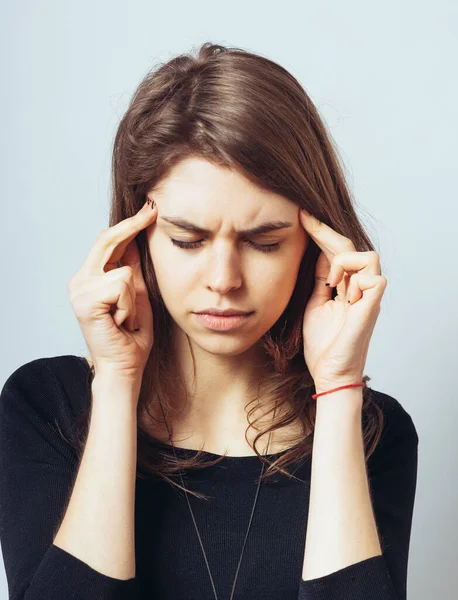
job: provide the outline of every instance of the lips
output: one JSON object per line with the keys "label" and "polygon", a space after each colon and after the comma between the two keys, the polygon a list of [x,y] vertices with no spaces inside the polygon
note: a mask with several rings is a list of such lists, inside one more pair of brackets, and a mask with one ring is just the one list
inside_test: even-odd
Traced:
{"label": "lips", "polygon": [[234,316],[252,314],[248,311],[244,311],[237,309],[226,309],[222,310],[210,308],[198,312],[197,314],[207,314],[217,316]]}
{"label": "lips", "polygon": [[248,322],[252,313],[246,313],[234,315],[228,315],[201,313],[194,313],[194,317],[200,324],[209,329],[221,332],[226,332],[238,329]]}

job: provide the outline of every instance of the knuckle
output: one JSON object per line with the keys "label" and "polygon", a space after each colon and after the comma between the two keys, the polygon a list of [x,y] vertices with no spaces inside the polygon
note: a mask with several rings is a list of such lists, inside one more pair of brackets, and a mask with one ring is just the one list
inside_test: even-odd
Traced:
{"label": "knuckle", "polygon": [[77,281],[80,276],[81,270],[78,270],[78,271],[74,273],[68,281],[67,284],[67,289],[69,290],[76,286]]}
{"label": "knuckle", "polygon": [[124,265],[118,269],[120,272],[121,277],[122,276],[123,280],[127,280],[128,282],[132,282],[134,277],[133,269],[132,267],[128,265]]}
{"label": "knuckle", "polygon": [[344,248],[341,251],[333,256],[331,261],[331,265],[336,265],[343,266],[343,262],[349,257],[350,254],[351,253]]}
{"label": "knuckle", "polygon": [[121,279],[120,281],[121,293],[125,294],[126,296],[130,296],[130,290],[131,286],[129,282],[124,279]]}
{"label": "knuckle", "polygon": [[87,302],[86,303],[83,299],[79,299],[79,300],[74,302],[72,305],[75,314],[79,322],[84,322],[87,320],[89,313]]}
{"label": "knuckle", "polygon": [[71,301],[75,296],[79,287],[79,281],[75,274],[70,280],[67,284],[67,292],[69,296]]}

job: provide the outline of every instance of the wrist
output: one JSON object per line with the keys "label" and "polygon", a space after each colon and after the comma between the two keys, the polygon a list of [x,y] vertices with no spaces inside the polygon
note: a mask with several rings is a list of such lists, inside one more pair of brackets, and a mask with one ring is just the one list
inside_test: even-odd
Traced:
{"label": "wrist", "polygon": [[331,390],[336,390],[331,393],[334,394],[338,393],[342,391],[350,390],[354,390],[362,392],[364,385],[361,377],[354,377],[350,378],[346,378],[345,380],[335,380],[333,381],[329,380],[327,381],[321,380],[314,382],[314,386],[317,394],[321,394],[328,395],[324,392],[331,392]]}
{"label": "wrist", "polygon": [[315,385],[316,392],[312,395],[314,400],[318,406],[325,404],[334,404],[342,403],[346,405],[346,406],[353,405],[357,407],[362,406],[363,400],[363,391],[364,385],[354,385],[358,383],[361,384],[361,382],[354,381],[350,384],[341,382],[327,383],[328,384],[319,383]]}
{"label": "wrist", "polygon": [[[344,413],[347,414],[349,410],[358,413],[361,411],[363,403],[363,387],[351,387],[336,390],[318,397],[314,399],[317,407],[317,413],[327,413],[329,409],[335,415]],[[325,389],[318,388],[316,393],[318,394],[322,391],[329,391],[339,386],[329,386]]]}
{"label": "wrist", "polygon": [[102,398],[106,398],[109,403],[110,399],[119,403],[119,398],[125,399],[127,404],[136,406],[138,403],[138,398],[140,393],[142,380],[140,377],[134,379],[121,377],[105,372],[97,372],[94,377],[91,384],[91,388],[93,397]]}

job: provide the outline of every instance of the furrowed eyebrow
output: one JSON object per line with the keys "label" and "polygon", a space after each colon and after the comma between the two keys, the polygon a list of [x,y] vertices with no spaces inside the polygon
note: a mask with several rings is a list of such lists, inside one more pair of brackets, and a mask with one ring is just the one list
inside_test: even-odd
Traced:
{"label": "furrowed eyebrow", "polygon": [[[287,221],[278,221],[272,221],[264,223],[254,228],[243,230],[235,232],[241,235],[245,235],[249,236],[262,234],[281,229],[292,227],[293,223]],[[175,217],[165,217],[161,216],[159,218],[181,229],[203,235],[210,235],[212,231],[198,226],[183,218]]]}

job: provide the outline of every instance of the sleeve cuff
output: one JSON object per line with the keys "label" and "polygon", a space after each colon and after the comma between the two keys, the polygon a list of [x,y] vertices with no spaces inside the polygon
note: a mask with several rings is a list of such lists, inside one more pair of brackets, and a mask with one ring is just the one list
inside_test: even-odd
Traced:
{"label": "sleeve cuff", "polygon": [[26,594],[26,598],[53,600],[109,600],[134,600],[139,597],[138,588],[138,580],[134,578],[123,580],[107,576],[95,570],[84,562],[56,545],[52,544],[48,550],[34,575],[29,588],[35,592],[30,596]]}
{"label": "sleeve cuff", "polygon": [[368,600],[398,600],[385,560],[384,555],[377,555],[344,568],[325,576],[306,581],[301,578],[298,600]]}

